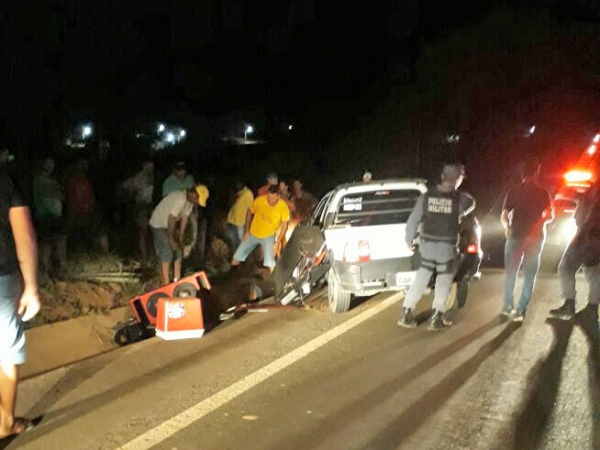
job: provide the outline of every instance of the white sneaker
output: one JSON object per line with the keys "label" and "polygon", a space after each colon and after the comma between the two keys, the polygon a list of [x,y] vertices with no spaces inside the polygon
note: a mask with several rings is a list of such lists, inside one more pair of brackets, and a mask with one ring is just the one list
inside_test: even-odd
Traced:
{"label": "white sneaker", "polygon": [[513,322],[523,322],[525,317],[525,311],[517,311],[513,318]]}

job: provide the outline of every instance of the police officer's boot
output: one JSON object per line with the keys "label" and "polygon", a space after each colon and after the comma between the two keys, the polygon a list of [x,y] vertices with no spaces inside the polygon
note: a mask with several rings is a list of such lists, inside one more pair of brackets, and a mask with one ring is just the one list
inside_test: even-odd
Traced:
{"label": "police officer's boot", "polygon": [[556,309],[552,309],[549,313],[550,317],[559,319],[564,320],[571,320],[575,315],[575,299],[566,299],[564,304],[560,307]]}
{"label": "police officer's boot", "polygon": [[416,320],[415,320],[412,312],[413,312],[411,308],[403,308],[403,310],[402,314],[397,323],[397,325],[402,327],[409,328],[414,328],[418,325]]}
{"label": "police officer's boot", "polygon": [[453,322],[445,320],[443,311],[435,310],[428,327],[428,331],[439,331],[444,330],[451,326]]}

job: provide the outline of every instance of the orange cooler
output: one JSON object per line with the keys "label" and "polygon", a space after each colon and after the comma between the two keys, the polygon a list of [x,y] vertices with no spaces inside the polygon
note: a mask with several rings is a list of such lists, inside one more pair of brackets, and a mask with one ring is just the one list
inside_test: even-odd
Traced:
{"label": "orange cooler", "polygon": [[156,336],[166,340],[170,340],[194,338],[201,338],[204,333],[204,327],[201,300],[197,298],[161,298],[158,302],[156,326]]}

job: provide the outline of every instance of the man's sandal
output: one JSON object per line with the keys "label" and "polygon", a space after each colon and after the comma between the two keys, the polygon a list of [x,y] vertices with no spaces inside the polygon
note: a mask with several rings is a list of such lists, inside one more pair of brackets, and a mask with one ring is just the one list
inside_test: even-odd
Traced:
{"label": "man's sandal", "polygon": [[36,426],[32,420],[21,417],[15,417],[14,422],[11,429],[11,433],[7,435],[1,436],[0,434],[0,439],[4,439],[17,436],[34,428]]}

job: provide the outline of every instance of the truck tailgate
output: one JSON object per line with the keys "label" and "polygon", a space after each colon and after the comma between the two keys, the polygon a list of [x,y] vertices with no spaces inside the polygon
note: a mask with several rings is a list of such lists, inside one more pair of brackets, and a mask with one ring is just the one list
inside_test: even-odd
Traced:
{"label": "truck tailgate", "polygon": [[326,230],[325,234],[327,246],[333,253],[335,260],[340,261],[343,259],[345,246],[349,243],[355,243],[359,241],[364,241],[368,242],[371,260],[395,258],[412,256],[413,252],[405,243],[406,224],[390,224],[388,225],[382,225],[358,227],[337,228]]}

